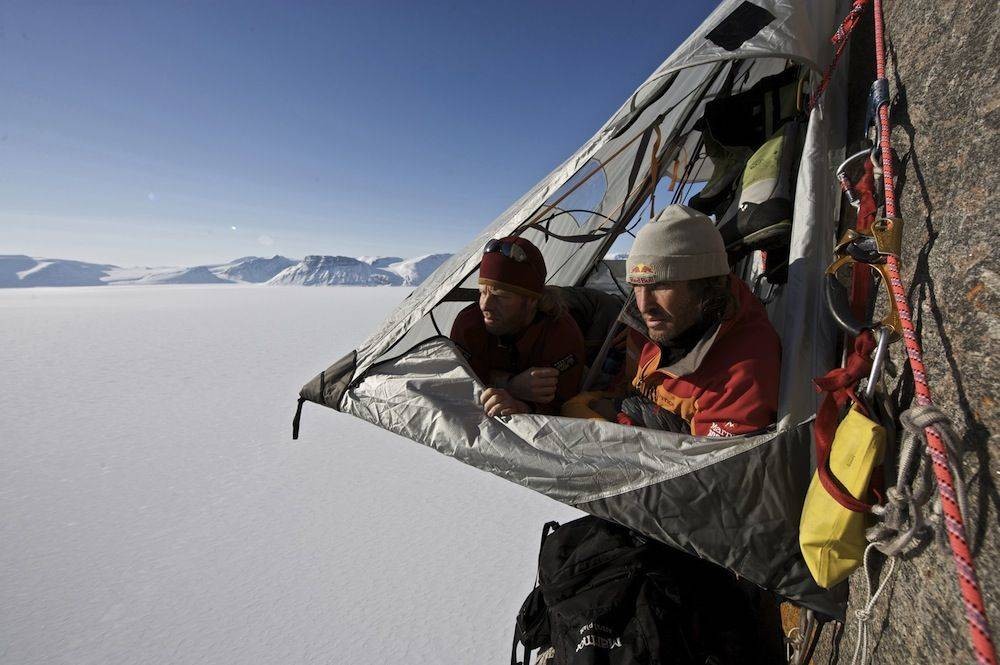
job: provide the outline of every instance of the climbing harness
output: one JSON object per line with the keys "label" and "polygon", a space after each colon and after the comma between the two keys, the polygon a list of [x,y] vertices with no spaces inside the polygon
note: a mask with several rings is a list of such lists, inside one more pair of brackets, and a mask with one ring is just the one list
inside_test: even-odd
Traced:
{"label": "climbing harness", "polygon": [[[927,528],[923,511],[933,492],[930,468],[937,483],[945,530],[956,566],[972,643],[978,664],[996,665],[996,654],[970,548],[966,539],[963,515],[967,514],[956,435],[946,415],[933,405],[922,357],[922,352],[899,271],[902,222],[897,211],[889,113],[889,90],[885,64],[885,30],[881,0],[873,0],[876,67],[876,79],[869,96],[867,128],[875,127],[872,159],[881,162],[885,215],[873,223],[868,234],[861,228],[847,232],[836,247],[836,259],[827,272],[826,293],[828,306],[839,324],[860,340],[870,337],[856,315],[858,302],[851,303],[835,274],[842,266],[864,264],[878,273],[887,293],[890,312],[880,323],[881,330],[892,330],[892,339],[882,334],[874,365],[884,363],[885,345],[902,337],[914,381],[916,405],[900,416],[906,432],[900,451],[897,484],[888,490],[885,504],[871,508],[879,522],[867,532],[869,543],[863,557],[867,598],[865,606],[856,612],[860,630],[852,663],[867,663],[869,644],[868,626],[873,608],[895,570],[895,562]],[[844,42],[857,23],[866,0],[857,0],[833,40],[837,51],[814,97],[812,107],[821,95],[844,48]],[[888,557],[888,569],[881,583],[871,592],[870,552],[875,548]],[[867,154],[864,150],[849,157],[837,170],[837,178],[852,205],[860,209],[862,203],[844,173],[849,164]],[[878,372],[874,366],[864,395],[871,400]],[[823,436],[817,417],[817,440]]]}

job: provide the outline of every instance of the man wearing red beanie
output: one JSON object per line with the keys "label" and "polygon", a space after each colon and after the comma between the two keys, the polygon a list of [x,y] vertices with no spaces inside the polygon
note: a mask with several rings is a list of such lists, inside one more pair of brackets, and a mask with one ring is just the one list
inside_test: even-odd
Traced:
{"label": "man wearing red beanie", "polygon": [[475,373],[487,387],[480,398],[488,415],[493,416],[532,412],[557,414],[563,402],[579,390],[585,360],[583,335],[576,323],[554,291],[545,287],[546,267],[542,253],[527,239],[512,236],[490,241],[485,247],[479,275],[479,302],[462,310],[454,321],[450,336],[463,352]]}

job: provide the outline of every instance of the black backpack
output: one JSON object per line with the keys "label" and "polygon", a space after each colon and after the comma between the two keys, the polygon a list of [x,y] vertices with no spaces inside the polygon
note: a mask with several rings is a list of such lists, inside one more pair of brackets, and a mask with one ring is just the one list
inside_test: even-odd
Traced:
{"label": "black backpack", "polygon": [[525,600],[517,619],[511,663],[517,665],[518,644],[524,645],[524,665],[530,665],[531,650],[554,648],[554,657],[546,665],[675,665],[783,662],[778,621],[776,640],[761,640],[760,598],[726,570],[651,540],[611,522],[588,516],[560,526],[553,521],[545,525],[539,556],[538,584]]}

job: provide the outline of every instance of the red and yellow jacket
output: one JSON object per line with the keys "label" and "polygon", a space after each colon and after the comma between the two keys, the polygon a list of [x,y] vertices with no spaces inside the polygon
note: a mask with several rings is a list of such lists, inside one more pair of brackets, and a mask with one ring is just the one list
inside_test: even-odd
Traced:
{"label": "red and yellow jacket", "polygon": [[632,382],[635,389],[661,407],[681,417],[696,436],[733,436],[762,430],[776,422],[781,355],[780,339],[767,317],[764,308],[742,280],[730,275],[730,289],[737,303],[737,313],[723,321],[714,334],[703,339],[686,355],[669,366],[661,367],[661,348],[648,340],[639,355],[637,372]]}

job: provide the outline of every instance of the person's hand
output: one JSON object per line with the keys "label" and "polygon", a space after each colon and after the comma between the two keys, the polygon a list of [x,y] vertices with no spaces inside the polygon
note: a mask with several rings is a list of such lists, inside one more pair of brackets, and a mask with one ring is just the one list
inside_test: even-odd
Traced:
{"label": "person's hand", "polygon": [[555,397],[560,372],[554,367],[532,367],[512,377],[507,384],[507,389],[514,396],[520,399],[538,404],[550,403]]}
{"label": "person's hand", "polygon": [[497,388],[488,388],[481,394],[481,401],[484,406],[484,410],[488,416],[494,417],[504,415],[511,415],[521,413],[529,413],[531,410],[528,404],[517,399],[506,390]]}

